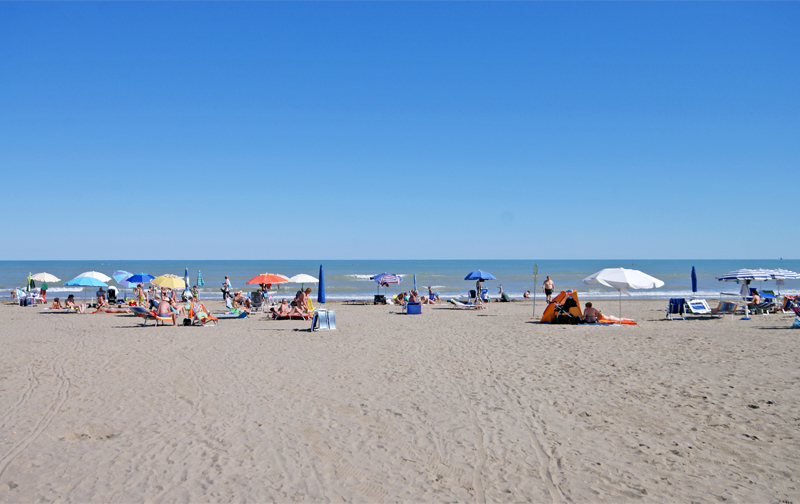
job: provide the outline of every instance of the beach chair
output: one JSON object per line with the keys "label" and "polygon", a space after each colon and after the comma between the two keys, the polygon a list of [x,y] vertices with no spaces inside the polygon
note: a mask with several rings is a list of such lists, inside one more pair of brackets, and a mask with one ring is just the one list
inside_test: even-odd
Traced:
{"label": "beach chair", "polygon": [[798,296],[784,295],[784,301],[783,299],[782,309],[781,309],[783,313],[791,313],[796,306],[800,306],[800,303],[798,303]]}
{"label": "beach chair", "polygon": [[198,311],[195,313],[195,303],[192,303],[189,311],[190,323],[192,325],[200,325],[204,327],[213,323],[216,327],[218,321],[217,317],[208,313],[208,311],[204,304],[200,302]]}
{"label": "beach chair", "polygon": [[692,314],[697,315],[711,315],[712,311],[705,299],[693,299],[685,303],[686,307]]}
{"label": "beach chair", "polygon": [[685,320],[686,304],[684,298],[670,298],[666,310],[666,316],[669,320],[673,320],[678,319]]}
{"label": "beach chair", "polygon": [[800,318],[800,306],[794,306],[792,309],[798,318],[799,316]]}
{"label": "beach chair", "polygon": [[147,321],[152,320],[157,323],[157,319],[154,312],[143,307],[137,306],[133,306],[131,309],[132,313],[143,319],[142,327],[147,325]]}
{"label": "beach chair", "polygon": [[734,315],[739,305],[736,303],[724,301],[720,301],[720,302],[717,308],[711,310],[711,315],[717,315],[720,319],[724,315],[729,314],[732,316]]}
{"label": "beach chair", "polygon": [[261,291],[254,291],[251,295],[251,313],[259,312],[263,313],[263,309],[264,301]]}

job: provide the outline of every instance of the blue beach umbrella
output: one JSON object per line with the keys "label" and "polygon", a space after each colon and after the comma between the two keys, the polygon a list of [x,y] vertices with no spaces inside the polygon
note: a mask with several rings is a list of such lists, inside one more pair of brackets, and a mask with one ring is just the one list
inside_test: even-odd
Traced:
{"label": "blue beach umbrella", "polygon": [[493,280],[497,278],[487,272],[480,270],[476,270],[469,273],[465,278],[465,280]]}
{"label": "blue beach umbrella", "polygon": [[206,285],[205,284],[201,273],[198,269],[198,272],[196,284],[198,287]]}
{"label": "blue beach umbrella", "polygon": [[99,279],[92,277],[87,277],[80,276],[64,283],[65,286],[95,287],[108,287],[108,285],[104,282]]}
{"label": "blue beach umbrella", "polygon": [[416,291],[417,291],[417,283],[416,274],[414,274],[413,277],[413,290]]}
{"label": "blue beach umbrella", "polygon": [[691,274],[692,292],[696,294],[697,292],[697,279],[695,267],[693,265],[692,269]]}
{"label": "blue beach umbrella", "polygon": [[325,289],[324,274],[323,265],[320,265],[319,276],[318,297],[317,299],[318,303],[324,304],[326,301]]}
{"label": "blue beach umbrella", "polygon": [[126,281],[135,285],[142,283],[148,283],[156,277],[145,273],[139,273],[131,276],[126,279]]}
{"label": "blue beach umbrella", "polygon": [[108,287],[107,283],[95,278],[91,277],[77,277],[73,279],[68,281],[63,285],[68,286],[95,287]]}
{"label": "blue beach umbrella", "polygon": [[128,287],[122,283],[124,280],[132,275],[132,273],[124,270],[117,270],[112,274],[112,278],[119,284]]}

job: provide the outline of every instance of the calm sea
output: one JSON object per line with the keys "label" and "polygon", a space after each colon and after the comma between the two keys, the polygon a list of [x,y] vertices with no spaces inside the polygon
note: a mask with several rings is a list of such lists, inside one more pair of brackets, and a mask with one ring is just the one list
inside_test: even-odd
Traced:
{"label": "calm sea", "polygon": [[[8,297],[12,288],[24,286],[28,273],[47,272],[61,278],[62,282],[50,286],[50,297],[58,293],[80,292],[79,288],[62,287],[64,282],[86,271],[98,271],[110,276],[116,269],[136,273],[143,272],[155,275],[170,273],[183,277],[185,267],[189,268],[191,283],[195,283],[198,271],[202,272],[205,286],[200,289],[208,297],[221,298],[220,287],[225,275],[229,276],[235,289],[247,289],[245,282],[260,273],[271,272],[292,276],[303,272],[318,278],[320,264],[324,265],[326,293],[328,300],[371,299],[378,287],[369,277],[383,271],[403,276],[403,282],[386,289],[389,294],[411,289],[415,273],[418,287],[424,295],[429,284],[443,298],[465,296],[475,283],[463,279],[469,272],[478,269],[492,273],[498,280],[485,282],[491,294],[495,294],[499,285],[513,298],[522,298],[524,291],[531,290],[541,296],[541,284],[548,274],[555,281],[557,291],[572,288],[581,292],[581,299],[612,298],[618,295],[614,289],[583,285],[582,279],[603,268],[622,267],[641,270],[664,281],[665,285],[661,289],[630,291],[635,298],[656,298],[685,297],[691,294],[690,274],[692,266],[696,267],[700,295],[707,297],[719,296],[720,292],[737,292],[740,288],[733,283],[719,282],[716,277],[738,268],[782,268],[800,272],[800,260],[485,260],[408,260],[252,261],[144,261],[112,260],[108,261],[0,261],[0,296]],[[762,283],[759,287],[792,294],[800,293],[800,280],[787,280],[785,286],[777,286],[775,281]],[[278,292],[294,292],[299,286],[283,286]],[[533,266],[538,263],[538,277],[534,286]]]}

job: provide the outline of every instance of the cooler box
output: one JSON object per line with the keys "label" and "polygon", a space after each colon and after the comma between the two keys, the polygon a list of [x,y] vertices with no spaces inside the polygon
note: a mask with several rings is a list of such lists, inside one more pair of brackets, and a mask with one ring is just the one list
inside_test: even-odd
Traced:
{"label": "cooler box", "polygon": [[421,303],[417,303],[409,302],[406,305],[406,313],[410,315],[420,315],[422,312]]}

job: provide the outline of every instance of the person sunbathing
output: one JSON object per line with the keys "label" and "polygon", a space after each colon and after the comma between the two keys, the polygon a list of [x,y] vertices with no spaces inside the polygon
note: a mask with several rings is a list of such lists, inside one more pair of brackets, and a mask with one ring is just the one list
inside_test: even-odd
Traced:
{"label": "person sunbathing", "polygon": [[79,313],[85,313],[86,309],[86,305],[82,303],[77,305],[74,300],[74,295],[70,294],[67,299],[65,303],[66,306],[75,310]]}
{"label": "person sunbathing", "polygon": [[107,304],[102,306],[99,306],[93,314],[100,313],[130,313],[130,309],[126,307],[114,307]]}
{"label": "person sunbathing", "polygon": [[178,303],[177,303],[175,299],[170,299],[169,301],[170,307],[175,314],[177,315],[186,314],[186,312],[185,308],[182,304]]}
{"label": "person sunbathing", "polygon": [[286,299],[283,299],[280,304],[276,307],[271,307],[269,311],[277,317],[287,317],[292,310],[292,308],[289,304]]}
{"label": "person sunbathing", "polygon": [[601,312],[593,307],[591,302],[586,302],[585,307],[584,314],[581,320],[586,323],[595,323],[599,321],[601,316]]}
{"label": "person sunbathing", "polygon": [[59,298],[55,298],[51,307],[51,309],[55,310],[59,310],[64,308],[60,303],[60,302]]}
{"label": "person sunbathing", "polygon": [[191,308],[194,316],[202,320],[208,318],[208,311],[202,302],[195,298]]}
{"label": "person sunbathing", "polygon": [[172,309],[171,305],[167,300],[163,299],[157,306],[156,316],[159,318],[172,319],[173,323],[173,326],[177,326],[176,317],[175,313]]}
{"label": "person sunbathing", "polygon": [[414,290],[413,289],[410,293],[409,297],[408,302],[413,303],[417,303],[419,302],[419,298],[418,291]]}

